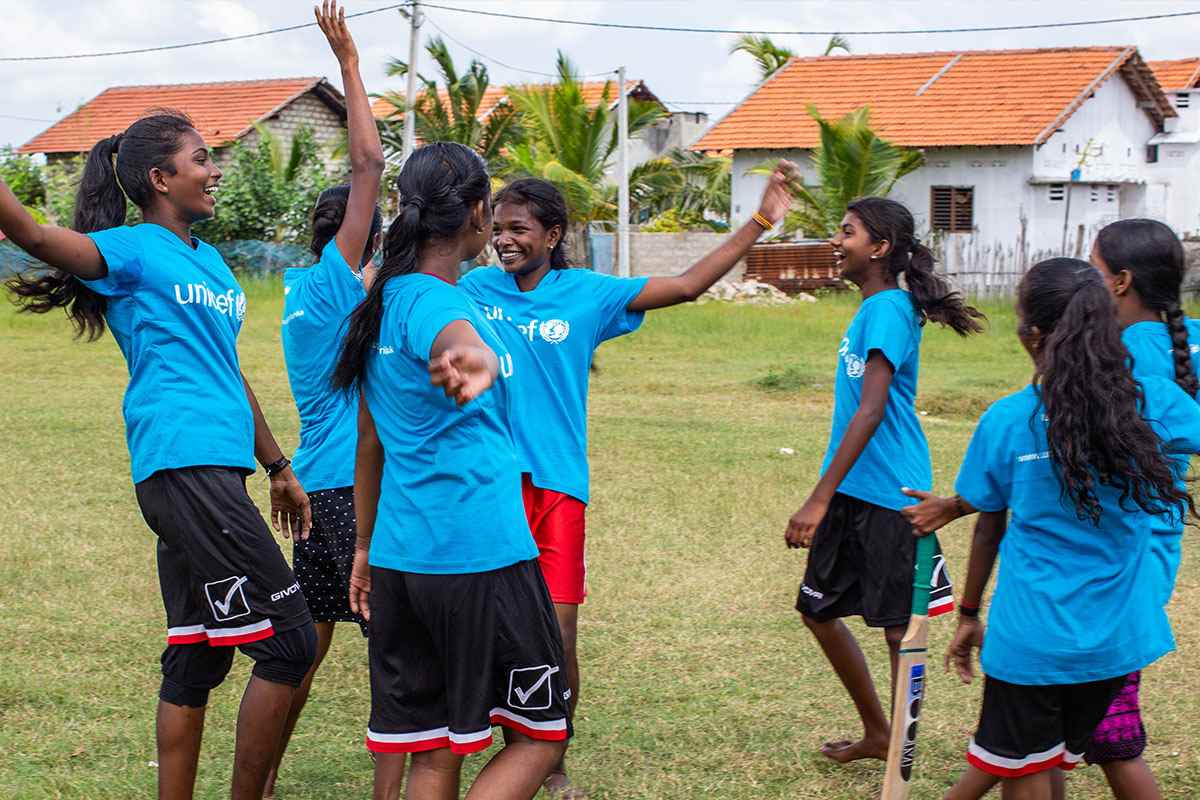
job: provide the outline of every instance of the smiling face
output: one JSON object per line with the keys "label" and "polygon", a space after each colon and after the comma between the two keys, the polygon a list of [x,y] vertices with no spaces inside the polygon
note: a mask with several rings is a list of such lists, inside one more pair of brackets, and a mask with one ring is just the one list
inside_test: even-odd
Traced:
{"label": "smiling face", "polygon": [[162,200],[170,205],[174,215],[190,224],[210,218],[214,215],[216,201],[215,192],[222,175],[199,133],[194,130],[189,130],[180,135],[180,149],[170,158],[174,173],[153,167],[150,172],[151,184]]}
{"label": "smiling face", "polygon": [[552,226],[548,231],[531,212],[530,206],[525,203],[501,202],[495,207],[492,230],[492,244],[504,270],[515,275],[527,275],[549,264],[551,252],[561,239],[562,232],[558,226]]}
{"label": "smiling face", "polygon": [[858,215],[849,210],[845,215],[838,229],[828,241],[834,250],[835,262],[840,271],[842,277],[861,286],[878,264],[883,265],[883,261],[890,249],[890,242],[873,242],[869,232]]}

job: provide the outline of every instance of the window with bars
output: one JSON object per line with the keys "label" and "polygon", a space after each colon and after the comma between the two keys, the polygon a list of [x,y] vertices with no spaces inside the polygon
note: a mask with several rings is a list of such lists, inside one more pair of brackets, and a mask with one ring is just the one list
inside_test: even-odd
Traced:
{"label": "window with bars", "polygon": [[1190,94],[1185,92],[1176,94],[1176,108],[1190,108]]}
{"label": "window with bars", "polygon": [[1050,184],[1048,188],[1048,199],[1053,202],[1062,202],[1065,198],[1065,184]]}
{"label": "window with bars", "polygon": [[932,186],[931,191],[931,226],[934,231],[950,233],[970,233],[973,229],[973,187]]}

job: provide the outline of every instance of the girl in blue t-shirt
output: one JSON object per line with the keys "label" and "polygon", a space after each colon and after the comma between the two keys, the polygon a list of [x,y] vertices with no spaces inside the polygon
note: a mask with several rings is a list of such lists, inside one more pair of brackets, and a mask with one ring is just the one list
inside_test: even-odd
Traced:
{"label": "girl in blue t-shirt", "polygon": [[[271,516],[277,530],[304,539],[311,524],[309,499],[273,437],[240,366],[236,343],[246,311],[246,297],[217,250],[192,235],[193,224],[213,217],[221,171],[188,116],[173,112],[151,114],[91,147],[77,193],[73,229],[37,223],[0,181],[0,227],[10,240],[52,269],[16,278],[8,285],[25,311],[43,313],[62,307],[78,332],[94,340],[110,329],[127,363],[130,376],[123,407],[133,480],[141,513],[157,537],[157,565],[168,627],[157,716],[158,780],[160,797],[192,797],[209,692],[221,683],[232,666],[235,645],[256,662],[239,710],[231,795],[239,800],[260,799],[281,741],[292,699],[315,658],[316,634],[302,591],[244,484],[258,460],[270,478]],[[316,10],[317,22],[330,38],[349,38],[335,2]],[[125,226],[127,201],[139,207],[144,223]]]}
{"label": "girl in blue t-shirt", "polygon": [[[910,526],[899,512],[910,501],[899,491],[901,486],[929,487],[932,479],[929,451],[915,408],[922,325],[931,319],[963,335],[979,331],[982,314],[967,304],[933,268],[933,253],[915,239],[913,215],[901,204],[887,199],[867,196],[850,204],[838,230],[830,240],[843,277],[857,285],[864,299],[837,350],[833,423],[821,478],[801,508],[791,517],[784,537],[789,547],[811,548],[796,606],[853,699],[864,726],[862,739],[825,742],[820,751],[839,763],[865,758],[886,759],[890,728],[861,649],[841,617],[860,615],[868,626],[883,628],[889,649],[893,688],[900,644],[909,619],[915,550]],[[953,597],[941,563],[934,568],[935,586],[929,614],[943,613],[953,606]],[[902,274],[908,290],[898,287]]]}
{"label": "girl in blue t-shirt", "polygon": [[[968,510],[982,512],[973,537],[959,625],[946,656],[965,682],[973,679],[972,652],[981,645],[985,687],[979,726],[968,748],[969,767],[947,798],[978,798],[999,778],[1016,797],[1051,798],[1053,767],[1072,768],[1081,758],[1099,722],[1131,672],[1154,661],[1175,646],[1158,591],[1143,584],[1152,538],[1151,517],[1168,514],[1179,521],[1194,510],[1191,499],[1178,483],[1173,457],[1200,449],[1200,405],[1163,376],[1137,379],[1130,370],[1112,300],[1099,271],[1076,259],[1057,258],[1035,264],[1018,289],[1019,337],[1036,366],[1032,385],[992,405],[980,420],[960,470],[955,489]],[[997,557],[1001,558],[989,615],[986,643],[977,610]]]}
{"label": "girl in blue t-shirt", "polygon": [[[1186,318],[1181,306],[1181,289],[1186,270],[1182,244],[1172,230],[1162,222],[1146,219],[1129,219],[1113,223],[1100,230],[1091,252],[1090,262],[1099,270],[1114,297],[1122,339],[1131,356],[1134,377],[1154,376],[1173,380],[1193,399],[1200,390],[1196,369],[1200,340],[1200,322]],[[1132,673],[1095,734],[1085,756],[1089,763],[1100,763],[1116,796],[1155,799],[1161,795],[1152,773],[1142,756],[1147,741],[1139,705],[1140,672]],[[1172,514],[1154,518],[1144,588],[1157,593],[1163,605],[1170,601],[1180,561],[1183,521]],[[1180,474],[1187,472],[1188,460],[1181,457],[1178,466]]]}
{"label": "girl in blue t-shirt", "polygon": [[341,14],[334,24],[323,28],[341,69],[346,101],[351,182],[322,191],[312,213],[313,240],[309,249],[318,260],[313,266],[285,270],[281,341],[290,385],[300,418],[300,443],[293,456],[293,469],[310,496],[313,526],[309,538],[293,542],[293,570],[314,619],[317,636],[316,658],[293,700],[282,744],[264,794],[272,796],[278,768],[294,726],[306,703],[315,673],[329,649],[337,621],[356,622],[366,636],[366,621],[349,609],[349,577],[355,542],[353,491],[358,397],[332,389],[330,376],[349,314],[365,296],[362,272],[366,270],[377,245],[383,222],[376,201],[385,161],[375,121],[359,70],[359,53]]}
{"label": "girl in blue t-shirt", "polygon": [[[764,190],[758,213],[704,257],[676,276],[622,278],[570,266],[564,242],[570,213],[562,193],[548,181],[527,177],[510,182],[495,196],[492,242],[500,267],[470,270],[460,285],[480,305],[511,353],[516,370],[512,388],[517,455],[523,471],[522,490],[528,523],[539,549],[539,563],[554,605],[564,643],[573,710],[581,692],[576,645],[579,608],[587,595],[585,545],[586,509],[589,499],[589,470],[587,456],[587,404],[590,370],[596,349],[605,341],[636,331],[648,311],[694,300],[732,269],[759,238],[785,215],[791,201],[788,185],[795,177],[794,165],[781,161]],[[565,764],[559,764],[547,781],[546,790],[554,796],[573,797],[581,794],[567,779]]]}
{"label": "girl in blue t-shirt", "polygon": [[366,744],[376,756],[375,797],[399,791],[406,753],[412,753],[409,797],[456,797],[462,756],[490,746],[492,725],[504,725],[506,744],[480,772],[470,796],[532,798],[563,751],[570,732],[562,643],[522,505],[521,476],[511,431],[508,381],[514,370],[513,360],[475,303],[456,286],[460,263],[478,256],[491,232],[490,178],[479,155],[462,145],[436,142],[414,151],[399,174],[400,211],[385,235],[382,262],[364,301],[353,312],[333,377],[336,388],[361,391],[354,491],[358,538],[351,579],[351,607],[370,619],[371,715]]}

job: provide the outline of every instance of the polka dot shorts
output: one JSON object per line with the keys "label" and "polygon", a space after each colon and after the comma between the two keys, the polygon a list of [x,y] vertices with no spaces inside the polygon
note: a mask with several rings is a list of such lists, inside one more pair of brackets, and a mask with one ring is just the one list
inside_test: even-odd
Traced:
{"label": "polka dot shorts", "polygon": [[312,526],[308,540],[293,540],[293,570],[308,604],[315,622],[357,622],[366,637],[368,624],[361,616],[351,612],[349,605],[349,582],[355,550],[356,530],[352,486],[312,492],[309,496],[312,507]]}

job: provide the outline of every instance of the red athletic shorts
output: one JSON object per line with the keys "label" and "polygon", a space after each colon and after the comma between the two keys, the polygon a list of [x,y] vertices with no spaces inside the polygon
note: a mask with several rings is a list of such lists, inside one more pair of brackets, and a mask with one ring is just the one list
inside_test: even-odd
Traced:
{"label": "red athletic shorts", "polygon": [[586,596],[585,519],[586,505],[581,501],[563,493],[534,486],[527,472],[522,477],[523,499],[529,526],[539,550],[539,564],[552,601],[563,604],[582,604]]}

